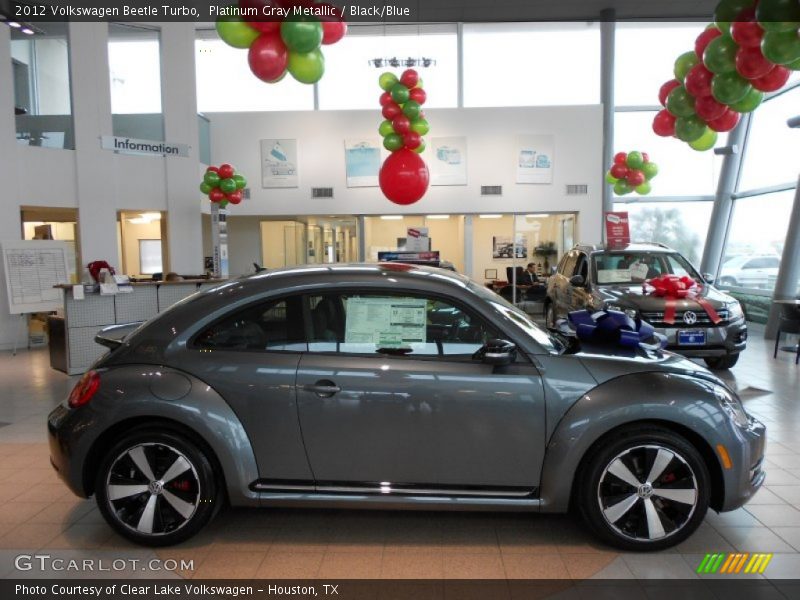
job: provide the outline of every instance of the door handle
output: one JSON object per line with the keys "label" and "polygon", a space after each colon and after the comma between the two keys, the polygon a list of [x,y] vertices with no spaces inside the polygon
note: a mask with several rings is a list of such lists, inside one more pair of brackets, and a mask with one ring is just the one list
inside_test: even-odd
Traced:
{"label": "door handle", "polygon": [[313,393],[321,397],[326,398],[331,397],[342,390],[340,387],[336,386],[334,382],[327,380],[320,380],[313,384],[307,384],[302,386],[303,390]]}

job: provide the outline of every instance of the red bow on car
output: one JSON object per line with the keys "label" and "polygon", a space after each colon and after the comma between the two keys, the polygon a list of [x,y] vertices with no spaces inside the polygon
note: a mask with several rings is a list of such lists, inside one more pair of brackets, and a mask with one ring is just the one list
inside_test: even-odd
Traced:
{"label": "red bow on car", "polygon": [[[707,300],[700,296],[702,289],[695,280],[687,276],[680,277],[676,275],[664,274],[659,277],[647,280],[644,285],[644,291],[659,297],[665,297],[665,306],[664,323],[675,324],[677,299],[688,299],[697,303],[706,313],[712,322],[716,324],[722,321],[718,314]],[[649,285],[652,291],[648,290]]]}

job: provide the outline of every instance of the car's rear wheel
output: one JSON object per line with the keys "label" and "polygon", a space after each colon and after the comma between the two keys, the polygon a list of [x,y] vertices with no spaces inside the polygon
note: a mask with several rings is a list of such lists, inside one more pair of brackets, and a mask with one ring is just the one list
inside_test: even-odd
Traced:
{"label": "car's rear wheel", "polygon": [[95,489],[98,507],[106,520],[117,532],[136,543],[152,546],[166,546],[181,542],[196,534],[213,517],[220,499],[219,490],[209,458],[195,443],[172,431],[155,431],[137,430],[127,435],[110,449],[98,472]]}
{"label": "car's rear wheel", "polygon": [[704,359],[704,360],[709,368],[715,370],[723,370],[731,368],[737,364],[739,357],[739,353],[733,354],[717,357],[709,357]]}
{"label": "car's rear wheel", "polygon": [[578,476],[577,506],[588,527],[603,541],[618,548],[635,551],[654,551],[670,547],[683,541],[696,530],[706,514],[710,495],[710,478],[705,464],[698,452],[686,439],[666,429],[644,426],[619,433],[592,451]]}

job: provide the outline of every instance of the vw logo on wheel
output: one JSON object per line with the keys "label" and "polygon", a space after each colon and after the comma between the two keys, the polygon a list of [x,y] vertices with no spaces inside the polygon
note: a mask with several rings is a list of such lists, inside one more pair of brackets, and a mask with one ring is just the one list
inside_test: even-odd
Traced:
{"label": "vw logo on wheel", "polygon": [[695,312],[691,311],[686,311],[683,316],[683,321],[688,325],[694,325],[697,321],[697,316]]}

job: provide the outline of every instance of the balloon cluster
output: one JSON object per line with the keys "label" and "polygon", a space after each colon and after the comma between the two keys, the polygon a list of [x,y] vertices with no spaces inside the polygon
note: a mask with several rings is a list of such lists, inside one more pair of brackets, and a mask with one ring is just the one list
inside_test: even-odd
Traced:
{"label": "balloon cluster", "polygon": [[679,56],[674,65],[674,79],[667,82],[660,88],[659,99],[664,108],[656,116],[653,123],[653,131],[662,137],[674,136],[686,142],[697,151],[711,150],[717,140],[717,133],[731,131],[738,123],[742,114],[754,111],[763,101],[765,92],[773,92],[782,88],[788,80],[792,70],[800,70],[800,2],[796,0],[721,0],[715,11],[715,23],[709,26],[696,38],[695,49]]}
{"label": "balloon cluster", "polygon": [[634,191],[641,195],[648,195],[651,190],[650,180],[658,174],[658,168],[656,164],[650,161],[647,153],[636,151],[628,153],[620,152],[615,155],[613,164],[606,174],[606,182],[614,186],[614,190],[617,195],[625,195]]}
{"label": "balloon cluster", "polygon": [[427,190],[430,178],[427,166],[419,155],[425,150],[425,142],[423,138],[429,131],[429,125],[421,108],[427,99],[422,80],[415,70],[410,69],[403,72],[400,78],[388,71],[379,76],[379,85],[384,91],[380,98],[384,120],[379,127],[379,131],[383,138],[383,146],[392,153],[385,161],[380,171],[379,178],[380,187],[386,197],[396,204],[407,205],[418,201]]}
{"label": "balloon cluster", "polygon": [[209,166],[206,171],[204,176],[203,181],[200,185],[200,190],[203,194],[207,195],[212,203],[219,203],[221,208],[225,208],[229,202],[233,204],[238,204],[242,201],[243,195],[242,190],[246,187],[247,183],[245,177],[235,171],[234,167],[226,163],[218,167],[214,166]]}
{"label": "balloon cluster", "polygon": [[[241,11],[254,9],[259,16],[242,18],[237,16],[220,17],[216,23],[216,29],[221,39],[234,48],[248,49],[248,62],[253,75],[268,83],[277,83],[285,77],[287,70],[299,83],[314,84],[322,78],[325,68],[325,60],[320,46],[333,44],[342,39],[348,28],[341,18],[340,10],[327,3],[315,3],[308,0],[238,0]],[[276,15],[278,10],[287,15],[284,19],[264,20],[263,14]]]}

